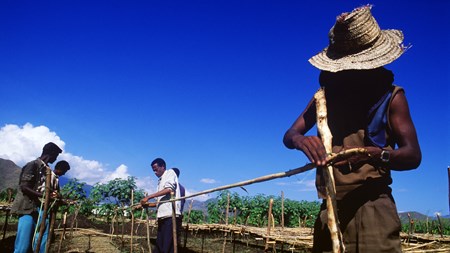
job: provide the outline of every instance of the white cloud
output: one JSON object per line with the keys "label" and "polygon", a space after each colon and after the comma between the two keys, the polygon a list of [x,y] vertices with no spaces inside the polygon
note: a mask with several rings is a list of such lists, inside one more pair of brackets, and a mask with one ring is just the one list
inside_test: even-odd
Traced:
{"label": "white cloud", "polygon": [[218,182],[214,179],[206,178],[204,178],[200,180],[200,182],[208,184],[213,184]]}
{"label": "white cloud", "polygon": [[31,123],[27,123],[22,127],[11,124],[6,125],[0,129],[0,157],[6,159],[11,160],[21,167],[30,161],[35,159],[41,155],[43,146],[49,142],[53,142],[58,145],[63,151],[65,144],[55,132],[50,131],[50,129],[45,126],[38,126],[34,127]]}
{"label": "white cloud", "polygon": [[[65,160],[70,163],[71,169],[67,172],[66,176],[70,178],[77,178],[80,182],[84,182],[90,185],[98,183],[105,183],[116,178],[126,179],[130,175],[127,165],[122,164],[113,170],[109,170],[103,163],[95,160],[88,160],[78,155],[76,155],[64,150],[65,144],[57,134],[45,126],[34,126],[28,122],[22,126],[10,124],[6,125],[0,129],[0,158],[11,160],[21,167],[30,161],[35,159],[41,155],[43,146],[49,142],[53,142],[65,151],[58,156],[58,160]],[[148,193],[152,193],[156,191],[157,182],[155,178],[148,176],[149,177],[136,178],[136,186]],[[204,194],[193,198],[199,201],[204,201],[211,198],[208,194]],[[202,183],[212,184],[218,181],[206,178],[201,180]],[[191,195],[197,193],[198,191],[186,189],[186,195]]]}
{"label": "white cloud", "polygon": [[141,178],[137,178],[136,181],[136,185],[139,189],[143,189],[147,194],[153,193],[156,191],[157,187],[157,183],[155,182],[154,177],[146,176],[148,177]]}
{"label": "white cloud", "polygon": [[71,168],[66,175],[71,178],[77,178],[80,182],[85,182],[90,185],[94,185],[95,183],[99,182],[103,183],[108,174],[105,170],[103,164],[97,161],[93,160],[86,160],[82,157],[73,155],[70,153],[62,153],[57,159],[69,161]]}
{"label": "white cloud", "polygon": [[113,171],[107,169],[101,162],[94,160],[87,160],[80,156],[74,155],[64,150],[65,144],[56,133],[52,131],[46,126],[34,126],[27,122],[25,125],[21,126],[10,124],[6,125],[0,129],[0,158],[11,160],[21,167],[30,161],[35,159],[41,155],[43,146],[49,142],[53,142],[65,151],[58,156],[58,160],[65,160],[69,162],[71,168],[66,175],[71,178],[76,178],[80,181],[92,185],[98,182],[105,183],[110,180],[117,178],[126,179],[129,175],[127,165],[122,164]]}
{"label": "white cloud", "polygon": [[126,165],[122,164],[120,166],[115,169],[116,170],[106,176],[103,180],[100,181],[103,183],[105,183],[111,180],[118,178],[122,179],[126,179],[130,176],[131,176],[128,172],[128,168]]}

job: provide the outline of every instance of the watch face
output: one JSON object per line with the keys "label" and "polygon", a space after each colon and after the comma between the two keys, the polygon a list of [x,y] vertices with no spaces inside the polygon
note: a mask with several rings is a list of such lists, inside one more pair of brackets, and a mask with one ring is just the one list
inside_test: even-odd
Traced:
{"label": "watch face", "polygon": [[381,154],[381,160],[384,162],[389,162],[390,155],[389,151],[383,150]]}

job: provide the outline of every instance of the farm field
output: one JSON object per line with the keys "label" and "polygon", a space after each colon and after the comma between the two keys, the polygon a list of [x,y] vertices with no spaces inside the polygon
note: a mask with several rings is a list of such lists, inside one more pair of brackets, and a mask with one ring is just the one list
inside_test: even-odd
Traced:
{"label": "farm field", "polygon": [[[286,228],[274,227],[267,237],[267,228],[249,227],[220,224],[204,224],[200,225],[190,224],[184,224],[179,240],[179,252],[212,252],[234,252],[238,253],[255,252],[295,252],[300,253],[311,252],[312,240],[312,230],[308,228]],[[55,236],[50,248],[50,252],[106,252],[110,253],[121,252],[149,252],[147,237],[147,222],[137,220],[132,224],[130,220],[115,225],[115,232],[111,233],[111,223],[95,221],[83,216],[78,216],[73,228],[68,227],[64,228],[60,221],[55,222]],[[402,233],[402,237],[404,252],[450,252],[450,237],[430,234],[410,234]],[[1,251],[6,253],[13,252],[16,228],[17,224],[9,224],[6,230],[5,237],[0,244]],[[153,246],[156,238],[156,227],[154,223],[150,223],[148,228],[151,246]],[[134,231],[131,237],[131,227]],[[60,239],[64,233],[64,240]]]}
{"label": "farm field", "polygon": [[[147,227],[145,221],[138,221],[133,224],[133,238],[131,238],[131,229],[132,225],[130,221],[126,221],[123,225],[119,223],[115,230],[114,234],[111,234],[111,224],[100,222],[95,222],[83,216],[79,216],[73,229],[67,227],[64,231],[58,221],[55,224],[55,236],[50,248],[50,252],[106,252],[110,253],[121,252],[149,252],[147,240]],[[218,224],[202,225],[190,225],[189,230],[185,230],[187,224],[183,224],[183,228],[179,240],[179,252],[235,252],[239,253],[254,252],[264,252],[265,248],[265,238],[258,236],[258,233],[265,233],[263,228],[255,228],[249,227],[247,232],[240,226],[227,226]],[[17,224],[9,224],[5,238],[0,244],[1,251],[6,253],[13,252],[15,236],[15,232]],[[278,243],[275,247],[277,252],[310,252],[308,246],[302,246],[292,247],[291,245]],[[149,227],[149,231],[151,247],[153,247],[156,239],[156,225],[152,222]],[[292,236],[293,230],[288,228],[286,233]],[[275,244],[270,244],[270,249],[272,252]],[[307,241],[311,240],[312,236],[307,236]],[[64,232],[64,240],[60,239]],[[229,231],[225,237],[225,230]],[[304,229],[304,231],[312,231],[309,229]],[[234,233],[239,230],[241,233]]]}

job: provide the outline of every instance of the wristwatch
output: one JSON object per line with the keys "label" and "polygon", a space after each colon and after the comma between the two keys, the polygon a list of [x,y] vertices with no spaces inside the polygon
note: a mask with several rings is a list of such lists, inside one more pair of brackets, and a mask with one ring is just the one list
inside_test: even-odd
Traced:
{"label": "wristwatch", "polygon": [[388,150],[384,150],[384,148],[381,153],[381,161],[384,163],[388,163],[390,159],[390,152]]}

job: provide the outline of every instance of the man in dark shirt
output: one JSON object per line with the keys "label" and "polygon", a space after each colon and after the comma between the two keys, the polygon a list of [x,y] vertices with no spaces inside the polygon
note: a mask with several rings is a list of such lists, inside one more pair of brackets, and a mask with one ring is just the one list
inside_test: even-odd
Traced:
{"label": "man in dark shirt", "polygon": [[[31,249],[31,244],[35,228],[38,224],[37,223],[41,204],[40,200],[43,196],[43,192],[39,191],[38,187],[42,185],[48,165],[56,161],[57,157],[62,151],[56,144],[49,142],[44,147],[40,157],[26,164],[22,169],[19,180],[19,189],[11,210],[11,213],[19,215],[18,228],[15,243],[15,253],[28,253]],[[47,241],[46,235],[48,231],[43,234],[40,247],[40,252],[45,252],[46,241]],[[57,192],[51,192],[51,198],[57,198]]]}

